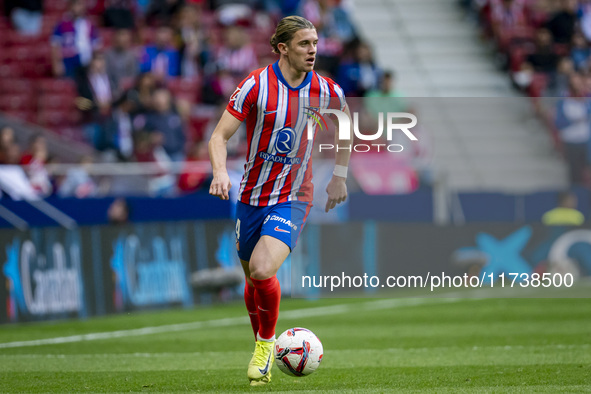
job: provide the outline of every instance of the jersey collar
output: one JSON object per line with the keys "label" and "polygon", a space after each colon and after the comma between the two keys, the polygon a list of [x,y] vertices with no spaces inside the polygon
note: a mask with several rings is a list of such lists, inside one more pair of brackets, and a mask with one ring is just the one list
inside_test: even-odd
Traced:
{"label": "jersey collar", "polygon": [[313,72],[308,72],[306,76],[300,85],[296,87],[293,87],[288,84],[283,75],[278,64],[279,61],[276,61],[272,66],[274,72],[279,80],[287,87],[291,90],[298,90],[306,86],[311,81]]}

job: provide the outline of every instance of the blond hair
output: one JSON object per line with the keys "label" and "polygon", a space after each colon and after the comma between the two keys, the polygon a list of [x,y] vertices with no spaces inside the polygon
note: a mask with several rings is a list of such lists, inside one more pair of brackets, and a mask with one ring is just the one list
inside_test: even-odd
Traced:
{"label": "blond hair", "polygon": [[270,40],[271,47],[274,53],[279,54],[278,45],[280,43],[290,44],[289,43],[297,31],[304,29],[315,29],[315,26],[308,20],[300,16],[287,16],[281,20],[277,26],[276,30]]}

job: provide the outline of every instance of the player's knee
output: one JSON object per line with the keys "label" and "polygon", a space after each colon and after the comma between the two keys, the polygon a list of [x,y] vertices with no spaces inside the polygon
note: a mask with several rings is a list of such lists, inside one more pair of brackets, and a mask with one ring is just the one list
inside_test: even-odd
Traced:
{"label": "player's knee", "polygon": [[253,259],[250,263],[250,277],[258,280],[262,280],[267,279],[271,277],[276,274],[274,266],[271,262],[264,260],[259,260]]}

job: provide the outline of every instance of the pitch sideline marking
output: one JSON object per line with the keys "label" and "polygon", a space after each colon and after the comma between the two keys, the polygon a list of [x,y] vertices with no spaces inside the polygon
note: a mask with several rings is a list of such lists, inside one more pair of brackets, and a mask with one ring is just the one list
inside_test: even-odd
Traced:
{"label": "pitch sideline marking", "polygon": [[[246,324],[250,321],[247,315],[241,317],[227,318],[194,322],[145,327],[136,329],[120,330],[50,338],[35,340],[0,343],[0,349],[39,346],[119,338],[126,337],[185,331],[208,328],[234,326],[241,324]],[[389,299],[360,303],[340,304],[329,306],[295,309],[281,312],[281,319],[288,319],[341,314],[349,312],[355,307],[360,306],[366,310],[386,309],[410,306],[416,306],[440,303],[449,303],[464,300],[472,301],[477,299],[441,298],[426,298],[412,299]]]}

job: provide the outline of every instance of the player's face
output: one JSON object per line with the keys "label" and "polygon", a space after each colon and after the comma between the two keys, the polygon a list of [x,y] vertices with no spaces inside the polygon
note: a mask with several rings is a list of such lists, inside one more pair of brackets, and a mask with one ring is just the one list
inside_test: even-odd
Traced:
{"label": "player's face", "polygon": [[301,29],[294,34],[289,46],[288,54],[292,67],[299,71],[307,72],[312,71],[314,66],[317,50],[318,35],[315,29]]}

